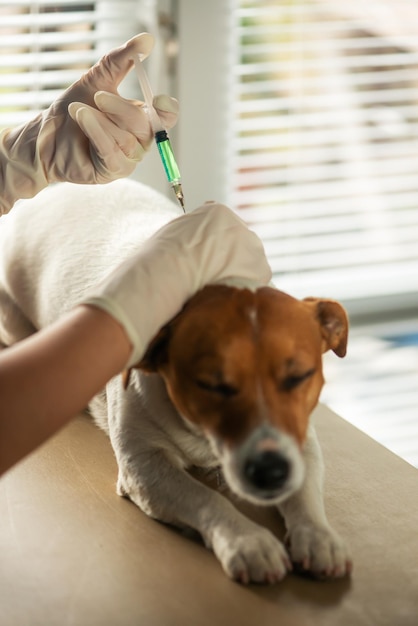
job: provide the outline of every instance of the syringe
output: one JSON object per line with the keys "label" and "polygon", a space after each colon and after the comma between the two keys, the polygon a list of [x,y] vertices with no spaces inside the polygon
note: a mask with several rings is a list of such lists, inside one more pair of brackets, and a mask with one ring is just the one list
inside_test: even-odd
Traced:
{"label": "syringe", "polygon": [[147,112],[167,178],[184,212],[185,212],[184,201],[184,197],[182,189],[180,172],[176,162],[167,132],[162,123],[153,105],[153,93],[146,73],[142,62],[141,55],[135,55],[134,60],[137,75],[145,102]]}

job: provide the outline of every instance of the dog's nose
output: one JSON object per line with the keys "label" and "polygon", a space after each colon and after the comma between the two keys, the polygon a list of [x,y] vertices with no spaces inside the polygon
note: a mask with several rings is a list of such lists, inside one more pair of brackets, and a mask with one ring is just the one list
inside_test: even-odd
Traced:
{"label": "dog's nose", "polygon": [[259,489],[274,490],[281,488],[284,484],[289,476],[290,468],[288,460],[276,451],[267,450],[247,461],[244,470],[246,477],[253,485]]}

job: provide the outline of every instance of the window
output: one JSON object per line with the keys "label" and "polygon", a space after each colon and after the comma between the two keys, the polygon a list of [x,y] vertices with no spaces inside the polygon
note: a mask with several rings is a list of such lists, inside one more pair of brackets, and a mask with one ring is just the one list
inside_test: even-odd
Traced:
{"label": "window", "polygon": [[[145,29],[155,32],[158,27],[156,0],[56,0],[31,1],[17,0],[10,1],[0,0],[0,129],[27,121],[36,113],[45,108],[104,53]],[[124,94],[130,97],[139,97],[138,85],[131,76],[127,81]]]}
{"label": "window", "polygon": [[[418,48],[411,46],[407,22],[402,33],[391,25],[390,10],[395,15],[400,6],[394,1],[375,3],[377,12],[348,9],[340,1],[298,0],[277,2],[240,0],[236,13],[237,63],[233,71],[235,120],[233,124],[230,197],[232,204],[263,238],[278,284],[299,296],[323,294],[343,301],[352,313],[376,313],[383,308],[398,310],[418,303]],[[377,16],[384,13],[387,19],[378,21]]]}
{"label": "window", "polygon": [[0,127],[12,126],[28,120],[32,115],[45,107],[70,84],[79,78],[83,70],[91,66],[98,59],[95,48],[97,41],[97,33],[95,26],[97,15],[94,3],[80,0],[73,0],[34,2],[24,2],[17,0],[13,2],[0,2]]}

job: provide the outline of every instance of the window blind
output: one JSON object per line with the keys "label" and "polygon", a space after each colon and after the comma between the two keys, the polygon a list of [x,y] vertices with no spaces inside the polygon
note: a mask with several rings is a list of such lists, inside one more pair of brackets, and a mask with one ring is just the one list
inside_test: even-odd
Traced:
{"label": "window blind", "polygon": [[352,313],[373,312],[373,308],[400,309],[418,303],[418,49],[412,47],[406,21],[403,30],[391,33],[389,13],[398,6],[390,0],[376,3],[375,10],[384,11],[386,29],[377,29],[371,12],[346,14],[340,0],[283,0],[279,2],[239,0],[234,13],[236,63],[232,71],[234,112],[230,132],[231,174],[229,194],[231,203],[263,240],[278,286],[298,296],[323,295],[342,300]]}
{"label": "window blind", "polygon": [[46,107],[87,69],[93,65],[102,54],[140,31],[140,19],[143,15],[142,29],[147,26],[146,22],[156,11],[155,2],[147,0],[145,7],[143,0],[52,0],[32,1],[16,0],[11,1],[0,0],[0,128],[13,126],[28,120],[35,114]]}
{"label": "window blind", "polygon": [[8,2],[0,1],[0,128],[15,125],[27,120],[35,113],[49,105],[67,86],[79,78],[82,72],[97,60],[95,49],[97,38],[95,23],[97,17],[95,3],[81,0],[45,0],[41,2],[26,2],[19,0]]}

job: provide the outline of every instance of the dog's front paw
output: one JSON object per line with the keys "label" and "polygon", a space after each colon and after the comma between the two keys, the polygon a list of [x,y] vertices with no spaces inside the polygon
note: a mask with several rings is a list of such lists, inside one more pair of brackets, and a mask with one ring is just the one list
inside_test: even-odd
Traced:
{"label": "dog's front paw", "polygon": [[233,535],[220,533],[213,544],[213,548],[225,571],[229,577],[244,584],[255,583],[273,584],[281,581],[292,567],[288,554],[283,544],[268,530],[254,525],[252,532],[242,533],[237,533]]}
{"label": "dog's front paw", "polygon": [[311,575],[317,578],[341,578],[350,574],[352,569],[352,563],[348,549],[345,543],[331,527],[325,526],[317,526],[307,523],[301,523],[292,527],[286,535],[286,544],[289,548],[291,560],[295,565],[297,571]]}

